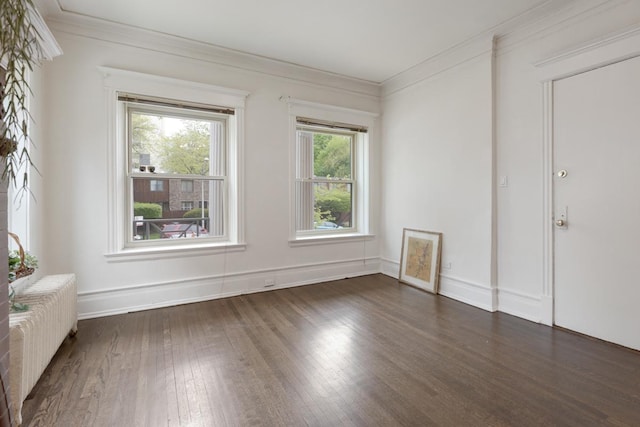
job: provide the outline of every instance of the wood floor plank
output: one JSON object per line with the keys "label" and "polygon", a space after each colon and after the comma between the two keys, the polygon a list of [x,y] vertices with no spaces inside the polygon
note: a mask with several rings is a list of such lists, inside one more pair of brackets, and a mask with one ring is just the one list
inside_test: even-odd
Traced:
{"label": "wood floor plank", "polygon": [[501,313],[489,313],[461,303],[414,289],[381,274],[318,284],[79,322],[79,335],[64,342],[23,407],[24,426],[135,426],[484,426],[595,425],[640,426],[640,353],[567,331],[539,325]]}

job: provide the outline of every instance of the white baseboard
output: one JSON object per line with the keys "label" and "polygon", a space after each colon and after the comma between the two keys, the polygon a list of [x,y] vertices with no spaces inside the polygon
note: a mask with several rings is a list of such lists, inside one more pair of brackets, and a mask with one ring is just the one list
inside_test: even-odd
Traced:
{"label": "white baseboard", "polygon": [[498,296],[499,306],[499,311],[532,321],[538,323],[544,323],[541,316],[542,312],[542,308],[541,299],[532,295],[513,290],[505,289],[500,288]]}
{"label": "white baseboard", "polygon": [[[82,292],[78,294],[78,319],[93,318],[209,300],[271,290],[298,286],[346,278],[380,273],[380,260],[377,256],[364,259],[336,262],[311,264],[230,274],[223,276],[213,276],[193,278],[182,280],[152,283],[119,288],[114,288],[91,292]],[[266,279],[274,282],[273,286],[265,286]]]}
{"label": "white baseboard", "polygon": [[390,277],[397,279],[399,278],[399,262],[391,260],[384,258],[380,258],[381,273],[382,273]]}
{"label": "white baseboard", "polygon": [[491,312],[497,311],[497,289],[484,285],[441,274],[440,277],[440,289],[439,293],[445,296],[468,304]]}
{"label": "white baseboard", "polygon": [[[440,274],[440,288],[439,293],[442,295],[476,307],[492,312],[497,310],[497,289],[481,284],[468,281],[447,275]],[[397,279],[399,275],[399,262],[383,258],[380,260],[381,272],[386,275]]]}
{"label": "white baseboard", "polygon": [[[183,280],[151,283],[120,288],[114,288],[91,292],[81,292],[78,296],[78,319],[86,319],[171,306],[272,290],[318,283],[352,277],[381,273],[397,279],[399,272],[399,262],[375,257],[371,258],[338,262],[320,263],[244,272],[219,276],[198,277]],[[489,311],[500,311],[535,322],[552,325],[553,321],[552,316],[552,298],[543,299],[513,290],[494,288],[447,275],[440,274],[440,294],[464,303]],[[265,280],[274,280],[274,286],[265,287]]]}

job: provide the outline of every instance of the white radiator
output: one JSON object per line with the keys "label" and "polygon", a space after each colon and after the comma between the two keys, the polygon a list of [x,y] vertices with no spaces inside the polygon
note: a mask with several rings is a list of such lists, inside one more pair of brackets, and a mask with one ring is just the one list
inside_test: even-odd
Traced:
{"label": "white radiator", "polygon": [[77,290],[75,274],[46,276],[24,290],[15,300],[29,305],[29,311],[10,314],[10,387],[12,403],[12,414],[19,425],[22,421],[21,412],[24,400],[31,391],[67,335],[77,332]]}

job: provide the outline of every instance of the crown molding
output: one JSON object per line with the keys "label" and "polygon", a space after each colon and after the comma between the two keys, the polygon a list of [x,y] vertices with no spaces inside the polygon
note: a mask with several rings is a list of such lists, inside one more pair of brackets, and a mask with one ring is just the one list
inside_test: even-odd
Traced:
{"label": "crown molding", "polygon": [[576,0],[548,0],[511,19],[505,21],[481,33],[476,36],[454,46],[386,80],[382,84],[382,96],[386,97],[422,81],[428,79],[464,63],[485,55],[493,54],[494,48],[494,40],[532,22],[537,22],[566,7]]}
{"label": "crown molding", "polygon": [[51,60],[55,57],[61,55],[63,53],[61,48],[45,22],[45,21],[36,7],[29,8],[29,12],[31,23],[35,29],[40,50],[39,49],[40,58],[37,60]]}
{"label": "crown molding", "polygon": [[482,56],[491,54],[493,50],[493,36],[485,36],[472,39],[452,49],[447,50],[403,72],[384,82],[382,88],[382,97],[388,97],[420,82],[426,80],[453,68],[461,64]]}
{"label": "crown molding", "polygon": [[546,36],[555,32],[563,30],[577,22],[595,16],[600,15],[625,3],[629,3],[629,0],[581,0],[567,3],[564,7],[558,8],[555,12],[537,20],[533,20],[528,23],[500,36],[497,40],[496,45],[496,55],[500,56],[515,50],[524,44],[529,42],[537,37]]}
{"label": "crown molding", "polygon": [[379,99],[381,86],[377,83],[345,76],[273,59],[162,33],[129,26],[58,10],[45,17],[50,29],[56,33],[88,38],[112,43],[206,62],[243,72],[293,80],[303,84],[323,88],[328,88],[356,95]]}
{"label": "crown molding", "polygon": [[575,75],[622,61],[640,56],[640,25],[637,24],[630,28],[595,39],[571,49],[550,56],[534,64],[537,70],[539,81],[543,82],[555,80]]}

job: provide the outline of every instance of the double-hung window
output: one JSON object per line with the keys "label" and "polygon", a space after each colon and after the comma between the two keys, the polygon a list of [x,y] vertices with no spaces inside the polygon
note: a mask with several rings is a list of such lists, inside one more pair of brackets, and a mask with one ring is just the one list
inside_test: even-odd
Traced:
{"label": "double-hung window", "polygon": [[[226,148],[227,122],[233,111],[218,108],[186,105],[171,101],[146,98],[127,94],[120,94],[118,98],[126,112],[128,167],[127,182],[130,198],[128,206],[131,227],[130,242],[145,242],[170,239],[192,239],[197,238],[224,239],[227,233],[225,223],[226,212],[227,164]],[[190,211],[206,203],[214,208],[207,211],[200,211],[187,215],[185,211]]]}
{"label": "double-hung window", "polygon": [[244,250],[242,191],[244,105],[248,92],[201,83],[99,66],[104,78],[109,127],[108,149],[109,169],[108,206],[110,214],[107,230],[108,240],[108,257],[115,262],[133,257],[174,257],[203,251]]}
{"label": "double-hung window", "polygon": [[291,229],[290,242],[305,244],[335,238],[351,238],[370,234],[369,213],[369,158],[370,128],[374,126],[376,114],[289,99],[291,131],[292,186]]}
{"label": "double-hung window", "polygon": [[303,119],[299,119],[296,131],[297,144],[296,149],[296,231],[305,233],[310,231],[331,232],[351,231],[355,226],[354,206],[356,186],[355,160],[357,133],[347,129],[337,130],[319,125]]}

